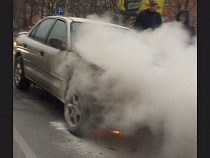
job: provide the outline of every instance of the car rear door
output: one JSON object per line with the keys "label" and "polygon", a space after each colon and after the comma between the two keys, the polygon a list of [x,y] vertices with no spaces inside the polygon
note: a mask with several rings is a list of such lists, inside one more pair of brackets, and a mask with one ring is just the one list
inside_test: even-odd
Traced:
{"label": "car rear door", "polygon": [[27,53],[24,53],[25,70],[28,77],[35,82],[39,84],[41,84],[43,81],[43,77],[41,71],[39,67],[39,61],[42,54],[41,50],[46,47],[46,43],[45,45],[48,36],[50,32],[52,27],[56,21],[56,19],[54,18],[49,18],[51,19],[46,19],[42,21],[32,30],[27,38],[22,45],[27,49]]}

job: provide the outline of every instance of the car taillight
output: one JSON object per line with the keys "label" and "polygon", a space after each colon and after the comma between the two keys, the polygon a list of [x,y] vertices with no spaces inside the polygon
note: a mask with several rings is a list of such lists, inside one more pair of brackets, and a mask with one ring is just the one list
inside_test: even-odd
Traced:
{"label": "car taillight", "polygon": [[17,47],[18,46],[16,42],[14,40],[13,45],[15,47]]}

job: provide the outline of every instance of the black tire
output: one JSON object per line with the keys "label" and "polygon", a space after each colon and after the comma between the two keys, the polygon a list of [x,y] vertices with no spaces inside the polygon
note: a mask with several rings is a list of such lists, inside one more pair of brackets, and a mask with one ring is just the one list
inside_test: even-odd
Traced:
{"label": "black tire", "polygon": [[85,98],[81,96],[81,94],[72,87],[68,90],[68,91],[66,96],[64,108],[64,117],[68,128],[71,133],[77,136],[85,136],[89,134],[90,130],[89,116],[89,111],[85,101],[86,100]]}
{"label": "black tire", "polygon": [[24,73],[23,65],[23,61],[21,56],[18,56],[15,60],[14,75],[14,81],[16,88],[22,90],[26,89],[30,87],[30,82],[29,80],[25,78]]}

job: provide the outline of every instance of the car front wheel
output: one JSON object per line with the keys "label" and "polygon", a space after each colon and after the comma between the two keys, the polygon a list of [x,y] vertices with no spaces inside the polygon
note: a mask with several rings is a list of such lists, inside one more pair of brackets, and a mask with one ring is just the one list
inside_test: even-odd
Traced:
{"label": "car front wheel", "polygon": [[30,81],[24,77],[23,61],[21,56],[18,56],[15,61],[14,74],[14,82],[17,89],[25,89],[29,88],[30,84]]}
{"label": "car front wheel", "polygon": [[64,114],[65,120],[67,124],[69,131],[75,135],[79,136],[83,136],[87,134],[89,129],[89,112],[86,104],[85,103],[85,98],[82,98],[82,97],[74,88],[70,88],[70,89],[67,94],[66,97],[64,108]]}

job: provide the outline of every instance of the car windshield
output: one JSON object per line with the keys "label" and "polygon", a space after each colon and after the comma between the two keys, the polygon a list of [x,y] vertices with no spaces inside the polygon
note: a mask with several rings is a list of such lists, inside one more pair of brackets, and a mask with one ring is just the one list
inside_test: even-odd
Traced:
{"label": "car windshield", "polygon": [[[75,22],[74,21],[71,25],[71,33],[72,47],[73,51],[76,51],[76,44],[85,37],[91,37],[96,39],[100,39],[100,35],[104,34],[104,32],[114,33],[118,33],[119,34],[124,35],[129,32],[129,29],[125,28],[117,27],[110,25],[95,24],[91,23]],[[101,31],[96,31],[99,30]]]}

